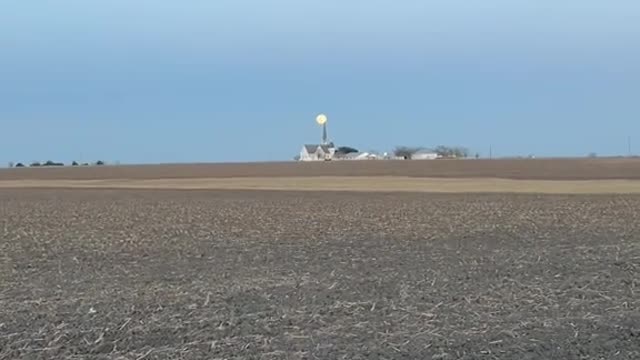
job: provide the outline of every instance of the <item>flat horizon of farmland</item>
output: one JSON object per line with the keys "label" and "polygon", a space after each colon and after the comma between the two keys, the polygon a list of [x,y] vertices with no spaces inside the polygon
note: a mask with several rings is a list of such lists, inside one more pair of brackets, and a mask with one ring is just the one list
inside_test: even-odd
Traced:
{"label": "flat horizon of farmland", "polygon": [[490,178],[520,180],[640,180],[640,158],[549,158],[547,159],[474,159],[415,161],[390,160],[315,162],[292,162],[216,163],[195,163],[92,166],[0,169],[0,181],[31,180],[115,180],[196,179],[256,177],[262,178],[273,177],[378,177],[443,178]]}

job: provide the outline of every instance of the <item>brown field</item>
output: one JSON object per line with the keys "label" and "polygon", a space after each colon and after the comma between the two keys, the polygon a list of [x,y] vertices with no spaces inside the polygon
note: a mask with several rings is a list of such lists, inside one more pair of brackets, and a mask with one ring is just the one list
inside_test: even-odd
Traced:
{"label": "brown field", "polygon": [[640,359],[640,183],[640,162],[633,159],[569,160],[374,162],[121,166],[114,167],[15,169],[0,172],[0,359],[408,359]]}
{"label": "brown field", "polygon": [[544,195],[233,191],[0,189],[0,359],[559,359],[640,359],[640,195]]}
{"label": "brown field", "polygon": [[117,166],[77,168],[34,168],[0,170],[0,181],[13,180],[94,180],[119,179],[140,180],[210,178],[267,177],[365,176],[370,177],[386,176],[440,178],[490,178],[544,180],[590,180],[619,179],[636,180],[640,179],[640,158],[606,158],[601,159],[541,159],[519,160],[448,160],[426,161],[350,161],[319,163],[299,163],[295,162],[236,164],[196,164]]}
{"label": "brown field", "polygon": [[118,189],[220,190],[260,190],[305,191],[389,192],[467,193],[517,193],[540,194],[640,194],[640,181],[636,180],[531,180],[452,178],[365,177],[244,177],[242,178],[211,178],[136,180],[18,180],[0,181],[0,188],[51,188]]}
{"label": "brown field", "polygon": [[459,193],[526,193],[549,194],[627,194],[640,193],[640,159],[544,159],[540,160],[450,160],[428,161],[370,161],[315,163],[294,163],[204,164],[121,166],[66,168],[9,169],[0,172],[0,188],[92,188],[121,189],[260,190],[402,192]]}

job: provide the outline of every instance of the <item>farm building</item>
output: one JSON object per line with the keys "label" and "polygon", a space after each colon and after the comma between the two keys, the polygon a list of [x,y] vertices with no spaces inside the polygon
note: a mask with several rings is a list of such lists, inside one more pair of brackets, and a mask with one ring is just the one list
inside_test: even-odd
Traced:
{"label": "farm building", "polygon": [[413,154],[412,153],[411,159],[414,160],[434,160],[440,157],[437,153],[429,151],[419,151]]}
{"label": "farm building", "polygon": [[352,152],[354,153],[342,154],[335,154],[334,158],[337,160],[375,160],[379,158],[379,156],[375,154],[373,154],[366,152]]}
{"label": "farm building", "polygon": [[299,160],[302,161],[321,161],[332,160],[335,154],[336,149],[333,143],[329,143],[325,145],[317,144],[308,144],[304,145],[300,153]]}

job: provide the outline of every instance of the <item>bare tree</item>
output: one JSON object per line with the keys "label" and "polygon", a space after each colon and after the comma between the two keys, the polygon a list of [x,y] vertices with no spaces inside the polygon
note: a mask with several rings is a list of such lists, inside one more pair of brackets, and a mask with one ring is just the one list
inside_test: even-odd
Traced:
{"label": "bare tree", "polygon": [[454,153],[456,156],[457,157],[461,158],[465,158],[469,157],[469,150],[468,148],[459,146],[454,148]]}
{"label": "bare tree", "polygon": [[469,151],[467,148],[458,146],[450,146],[440,145],[436,147],[435,151],[438,155],[442,157],[446,157],[465,158],[469,156]]}
{"label": "bare tree", "polygon": [[395,156],[404,158],[405,159],[411,159],[414,154],[424,149],[421,147],[399,146],[397,146],[394,150],[393,152]]}

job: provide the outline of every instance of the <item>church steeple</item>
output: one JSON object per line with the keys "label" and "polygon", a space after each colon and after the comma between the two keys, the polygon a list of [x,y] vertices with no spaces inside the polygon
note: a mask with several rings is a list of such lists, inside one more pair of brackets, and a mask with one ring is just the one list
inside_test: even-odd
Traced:
{"label": "church steeple", "polygon": [[327,124],[325,122],[322,126],[323,128],[322,143],[323,145],[327,145],[328,143]]}

